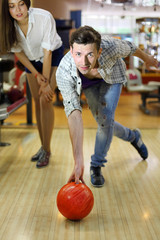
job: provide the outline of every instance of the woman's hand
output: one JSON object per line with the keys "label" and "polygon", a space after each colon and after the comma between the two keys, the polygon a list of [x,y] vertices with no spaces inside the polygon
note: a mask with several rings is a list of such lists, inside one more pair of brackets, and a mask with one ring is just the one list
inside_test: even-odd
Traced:
{"label": "woman's hand", "polygon": [[38,73],[36,77],[38,83],[40,86],[44,85],[42,86],[46,85],[47,81],[47,79],[40,73]]}
{"label": "woman's hand", "polygon": [[44,85],[44,84],[41,85],[39,91],[39,95],[43,94],[45,98],[48,102],[51,101],[52,101],[54,92],[51,88],[49,84],[48,83]]}
{"label": "woman's hand", "polygon": [[68,181],[68,183],[71,182],[75,182],[77,184],[81,183],[80,182],[80,181],[85,184],[85,182],[83,178],[84,169],[84,165],[83,164],[79,166],[75,166],[71,175]]}

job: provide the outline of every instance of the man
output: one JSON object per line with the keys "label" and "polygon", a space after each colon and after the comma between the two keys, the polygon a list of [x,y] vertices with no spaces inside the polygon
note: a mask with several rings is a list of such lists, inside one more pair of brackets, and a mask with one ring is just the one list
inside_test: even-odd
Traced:
{"label": "man", "polygon": [[83,145],[83,127],[80,102],[80,93],[82,88],[88,102],[91,111],[98,124],[98,128],[96,136],[95,147],[94,153],[91,157],[91,167],[90,165],[91,182],[93,186],[98,187],[103,186],[105,181],[100,168],[107,162],[105,158],[109,149],[113,135],[131,143],[137,150],[142,158],[145,159],[148,157],[148,152],[146,146],[142,141],[140,131],[136,130],[131,130],[114,121],[115,112],[123,84],[126,82],[125,71],[126,70],[124,61],[121,59],[131,55],[141,58],[145,62],[147,67],[153,66],[157,66],[157,60],[143,52],[132,43],[127,41],[123,41],[108,37],[101,39],[101,35],[92,28],[88,26],[83,26],[72,33],[70,41],[70,51],[63,58],[57,70],[56,76],[58,87],[61,92],[66,113],[68,120],[70,136],[72,144],[74,160],[75,162],[73,171],[68,181],[75,181],[77,184],[80,181],[84,182],[83,176],[84,168]]}

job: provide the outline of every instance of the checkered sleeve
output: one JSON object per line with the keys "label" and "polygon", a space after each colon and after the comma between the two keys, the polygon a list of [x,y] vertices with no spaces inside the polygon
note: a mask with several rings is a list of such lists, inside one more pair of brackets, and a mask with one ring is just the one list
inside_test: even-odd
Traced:
{"label": "checkered sleeve", "polygon": [[122,40],[117,39],[109,37],[103,38],[102,45],[106,52],[104,53],[106,54],[110,57],[115,58],[125,58],[130,55],[131,55],[135,52],[137,48],[135,44],[128,41]]}
{"label": "checkered sleeve", "polygon": [[136,50],[136,49],[135,45],[128,41],[127,41],[116,39],[115,42],[115,49],[116,57],[119,58],[126,58],[128,56],[133,54]]}
{"label": "checkered sleeve", "polygon": [[71,58],[67,55],[65,55],[60,64],[56,72],[56,77],[57,85],[62,95],[65,111],[67,118],[71,113],[71,112],[77,109],[78,110],[82,111],[82,109],[80,105],[80,97],[77,92],[77,84],[76,79],[73,78],[71,73],[72,67],[71,62]]}

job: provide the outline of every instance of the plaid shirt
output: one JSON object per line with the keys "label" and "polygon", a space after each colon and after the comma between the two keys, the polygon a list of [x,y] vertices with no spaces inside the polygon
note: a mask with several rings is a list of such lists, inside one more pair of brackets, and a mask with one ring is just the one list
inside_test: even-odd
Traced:
{"label": "plaid shirt", "polygon": [[[126,66],[122,59],[132,54],[136,51],[137,47],[133,43],[116,39],[110,37],[106,37],[102,39],[101,44],[102,52],[98,60],[99,64],[98,71],[106,83],[111,84],[120,83],[124,83],[127,81],[125,76]],[[81,83],[81,79],[79,75],[74,61],[69,51],[63,58],[57,70],[56,74],[57,84],[60,91],[62,95],[65,111],[67,118],[73,110],[77,109],[82,111],[80,104]]]}

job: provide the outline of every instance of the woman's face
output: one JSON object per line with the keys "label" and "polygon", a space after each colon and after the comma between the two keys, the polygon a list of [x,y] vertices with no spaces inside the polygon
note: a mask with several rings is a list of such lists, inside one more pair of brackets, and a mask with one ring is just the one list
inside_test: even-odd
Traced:
{"label": "woman's face", "polygon": [[20,0],[8,0],[9,12],[12,18],[14,18],[16,21],[21,22],[22,22],[28,18],[28,9],[24,1]]}

